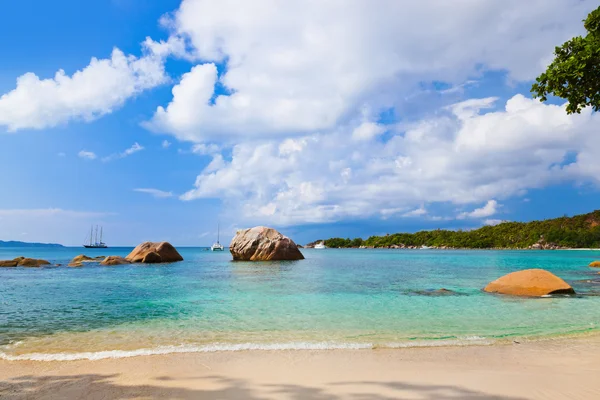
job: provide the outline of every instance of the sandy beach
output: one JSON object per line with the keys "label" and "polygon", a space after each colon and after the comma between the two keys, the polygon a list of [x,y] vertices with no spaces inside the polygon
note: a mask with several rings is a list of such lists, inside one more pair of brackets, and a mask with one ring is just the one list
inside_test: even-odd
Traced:
{"label": "sandy beach", "polygon": [[489,346],[390,349],[382,350],[286,351],[257,351],[178,354],[92,361],[48,362],[20,361],[0,361],[0,397],[8,399],[60,399],[64,398],[99,399],[379,399],[600,399],[600,383],[597,378],[600,371],[600,337],[560,339]]}

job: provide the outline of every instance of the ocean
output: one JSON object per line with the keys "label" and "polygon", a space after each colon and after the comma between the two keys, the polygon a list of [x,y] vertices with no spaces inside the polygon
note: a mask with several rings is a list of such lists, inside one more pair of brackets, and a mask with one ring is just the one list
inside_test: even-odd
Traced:
{"label": "ocean", "polygon": [[[340,349],[348,348],[365,349],[458,345],[486,345],[509,340],[535,340],[596,332],[600,325],[600,270],[587,267],[590,262],[600,258],[599,251],[390,250],[384,249],[302,249],[305,260],[289,262],[232,262],[229,252],[211,252],[204,248],[178,248],[186,261],[170,264],[101,267],[97,264],[87,264],[80,268],[65,267],[75,255],[127,255],[132,248],[89,249],[77,248],[1,248],[0,260],[23,256],[46,259],[63,266],[38,268],[0,268],[0,359],[60,360],[95,359],[181,352],[211,352],[261,349],[265,350]],[[481,289],[489,282],[507,273],[528,268],[544,268],[560,276],[573,286],[578,295],[530,299],[486,294]],[[436,295],[434,291],[443,288],[453,291],[451,295]]]}

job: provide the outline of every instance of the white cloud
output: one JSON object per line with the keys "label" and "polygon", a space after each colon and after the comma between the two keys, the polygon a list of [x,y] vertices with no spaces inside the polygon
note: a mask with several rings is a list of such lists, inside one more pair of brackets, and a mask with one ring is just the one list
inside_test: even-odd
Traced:
{"label": "white cloud", "polygon": [[132,189],[137,192],[149,194],[156,198],[166,198],[173,197],[173,193],[171,192],[163,191],[158,189],[150,188],[135,188],[137,189]]}
{"label": "white cloud", "polygon": [[496,200],[489,200],[483,207],[475,209],[471,212],[464,212],[458,215],[457,219],[474,218],[483,218],[491,216],[496,214],[498,206],[499,206]]}
{"label": "white cloud", "polygon": [[93,160],[97,158],[97,155],[93,152],[87,151],[85,150],[81,150],[78,154],[79,157],[82,158],[86,159]]}
{"label": "white cloud", "polygon": [[508,222],[500,219],[487,219],[485,220],[484,221],[484,225],[491,226],[495,226],[505,222]]}
{"label": "white cloud", "polygon": [[167,140],[164,140],[161,145],[162,148],[164,149],[168,149],[171,145],[172,143]]}
{"label": "white cloud", "polygon": [[[430,0],[415,2],[389,0],[379,2],[376,8],[370,1],[291,1],[276,3],[267,0],[248,2],[230,1],[216,3],[204,0],[184,0],[167,25],[174,31],[171,44],[153,45],[160,54],[172,53],[180,58],[183,47],[180,37],[189,39],[189,52],[207,63],[194,66],[173,89],[173,99],[164,107],[158,107],[154,116],[146,126],[157,131],[170,132],[180,139],[202,143],[208,140],[244,140],[250,137],[275,137],[305,135],[333,130],[360,118],[365,107],[374,118],[360,121],[366,124],[352,135],[357,139],[369,139],[382,132],[376,118],[381,111],[400,107],[424,83],[443,82],[458,89],[488,70],[506,71],[510,79],[518,81],[530,80],[542,70],[555,45],[583,31],[581,21],[589,11],[597,6],[594,1],[557,0],[503,1],[462,0],[453,2]],[[228,89],[229,93],[215,92],[216,84]],[[219,75],[216,65],[226,65]],[[445,90],[447,96],[457,91]]]}
{"label": "white cloud", "polygon": [[370,140],[381,134],[385,132],[385,127],[382,125],[370,122],[365,122],[357,127],[352,134],[352,138],[359,141]]}
{"label": "white cloud", "polygon": [[427,214],[427,210],[423,206],[420,207],[411,211],[407,212],[402,215],[405,217],[419,217]]}
{"label": "white cloud", "polygon": [[150,51],[142,57],[128,56],[115,47],[109,59],[92,58],[89,65],[70,76],[60,69],[53,78],[43,79],[30,72],[17,78],[16,88],[0,97],[0,126],[5,126],[10,133],[22,129],[41,129],[55,126],[74,120],[90,121],[109,113],[122,106],[127,99],[138,94],[144,90],[150,89],[167,81],[164,68],[164,60]]}
{"label": "white cloud", "polygon": [[131,147],[120,153],[115,153],[103,158],[102,159],[103,162],[107,162],[116,159],[121,159],[138,152],[144,150],[144,147],[135,142]]}
{"label": "white cloud", "polygon": [[213,144],[199,143],[201,144],[195,144],[192,148],[192,152],[196,154],[203,155],[211,155],[217,153],[220,149],[219,145]]}
{"label": "white cloud", "polygon": [[[498,200],[522,194],[530,189],[570,180],[600,183],[600,159],[593,156],[600,151],[600,114],[584,111],[581,115],[567,116],[563,106],[549,105],[516,94],[498,111],[484,113],[480,105],[491,105],[488,100],[474,101],[439,110],[431,116],[407,125],[389,126],[390,136],[387,140],[359,142],[348,140],[348,132],[353,132],[357,125],[349,125],[325,134],[313,134],[301,137],[236,144],[228,156],[224,153],[213,156],[213,164],[198,175],[193,189],[181,196],[183,200],[214,197],[223,199],[232,215],[243,221],[285,225],[313,222],[328,222],[346,219],[396,215],[413,212],[421,213],[422,204],[448,203],[460,206],[481,206],[460,218],[486,218],[497,212]],[[564,165],[566,154],[577,153],[576,163]]]}

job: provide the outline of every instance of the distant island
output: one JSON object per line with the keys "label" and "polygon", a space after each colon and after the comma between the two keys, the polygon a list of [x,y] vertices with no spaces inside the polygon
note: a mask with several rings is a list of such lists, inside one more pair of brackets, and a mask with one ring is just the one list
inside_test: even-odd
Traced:
{"label": "distant island", "polygon": [[60,244],[48,243],[32,243],[17,241],[4,241],[0,240],[0,248],[17,247],[64,247],[64,246]]}
{"label": "distant island", "polygon": [[[440,230],[421,231],[414,233],[398,233],[381,236],[372,236],[365,240],[358,238],[353,239],[335,238],[325,239],[324,244],[329,248],[420,248],[424,246],[433,248],[448,249],[559,249],[582,248],[600,248],[600,209],[590,213],[571,217],[564,217],[539,221],[525,222],[504,222],[494,226],[487,226],[472,230]],[[321,240],[308,244],[304,247],[310,247]]]}

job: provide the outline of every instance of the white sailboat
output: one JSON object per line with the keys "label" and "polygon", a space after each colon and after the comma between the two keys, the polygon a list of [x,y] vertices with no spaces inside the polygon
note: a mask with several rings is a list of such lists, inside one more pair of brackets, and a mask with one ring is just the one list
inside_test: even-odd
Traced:
{"label": "white sailboat", "polygon": [[326,247],[324,243],[324,241],[320,242],[314,246],[314,249],[325,249]]}
{"label": "white sailboat", "polygon": [[86,248],[105,248],[109,247],[103,242],[103,227],[100,227],[100,236],[98,241],[98,227],[96,224],[95,231],[93,225],[90,232],[89,241],[90,242],[86,242],[83,246]]}
{"label": "white sailboat", "polygon": [[218,235],[216,243],[214,243],[211,247],[211,251],[224,251],[224,247],[219,241],[220,237],[220,228],[218,225]]}

